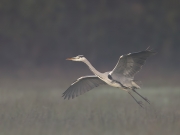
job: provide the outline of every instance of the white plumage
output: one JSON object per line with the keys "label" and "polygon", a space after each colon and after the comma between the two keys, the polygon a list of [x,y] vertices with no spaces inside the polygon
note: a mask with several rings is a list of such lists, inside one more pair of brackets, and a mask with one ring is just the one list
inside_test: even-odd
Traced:
{"label": "white plumage", "polygon": [[69,98],[67,99],[73,98],[94,88],[94,87],[98,87],[100,85],[107,85],[107,84],[113,87],[120,88],[123,90],[127,91],[140,106],[143,107],[143,105],[141,101],[137,101],[131,93],[131,91],[135,92],[137,94],[150,104],[149,100],[148,100],[138,93],[138,92],[135,90],[141,88],[134,81],[134,77],[136,73],[140,71],[140,70],[144,64],[147,58],[155,53],[148,48],[144,51],[143,51],[135,53],[128,53],[130,54],[120,56],[118,62],[112,71],[101,73],[94,68],[91,64],[83,55],[79,55],[75,57],[71,58],[69,58],[66,60],[79,61],[84,62],[95,75],[85,76],[78,79],[73,83],[71,85],[63,94],[64,99]]}

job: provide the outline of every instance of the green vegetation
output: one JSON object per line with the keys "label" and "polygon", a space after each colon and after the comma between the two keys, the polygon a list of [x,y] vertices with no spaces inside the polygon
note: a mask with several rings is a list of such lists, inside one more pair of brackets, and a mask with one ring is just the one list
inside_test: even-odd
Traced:
{"label": "green vegetation", "polygon": [[179,97],[180,93],[179,88],[167,87],[158,87],[144,88],[138,91],[151,101],[151,105],[145,104],[146,108],[144,109],[140,108],[128,94],[121,90],[109,87],[99,87],[79,97],[72,100],[62,100],[61,95],[65,88],[59,88],[62,86],[58,86],[58,81],[38,81],[36,82],[24,80],[16,84],[7,80],[2,83],[1,81],[0,96],[0,134],[3,135],[70,135],[78,135],[82,134],[87,135],[117,135],[121,134],[126,135],[168,135],[172,134],[175,135],[179,135],[180,131],[180,110],[179,105],[180,99]]}

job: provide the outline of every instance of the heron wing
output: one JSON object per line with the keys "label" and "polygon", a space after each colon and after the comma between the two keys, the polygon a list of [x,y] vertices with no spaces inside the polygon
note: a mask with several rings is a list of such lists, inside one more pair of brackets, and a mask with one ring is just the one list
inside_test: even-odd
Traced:
{"label": "heron wing", "polygon": [[94,88],[99,86],[100,85],[107,84],[96,76],[94,75],[91,76],[86,76],[78,78],[74,83],[72,83],[70,87],[64,92],[62,98],[63,96],[65,100],[66,98],[70,99],[72,96],[72,99],[76,96],[80,95]]}
{"label": "heron wing", "polygon": [[122,83],[127,83],[129,81],[134,79],[134,75],[141,69],[145,62],[148,57],[156,53],[150,50],[146,49],[147,50],[135,53],[128,53],[130,54],[120,56],[119,60],[118,61],[118,62],[115,67],[110,73],[110,74],[112,77],[113,78],[117,80],[117,79]]}

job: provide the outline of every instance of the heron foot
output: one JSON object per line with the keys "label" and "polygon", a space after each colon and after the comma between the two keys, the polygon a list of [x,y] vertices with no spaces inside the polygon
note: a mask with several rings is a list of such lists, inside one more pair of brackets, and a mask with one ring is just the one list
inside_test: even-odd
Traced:
{"label": "heron foot", "polygon": [[150,104],[150,101],[146,98],[143,99]]}
{"label": "heron foot", "polygon": [[144,108],[144,105],[142,101],[137,101],[138,104],[143,108]]}

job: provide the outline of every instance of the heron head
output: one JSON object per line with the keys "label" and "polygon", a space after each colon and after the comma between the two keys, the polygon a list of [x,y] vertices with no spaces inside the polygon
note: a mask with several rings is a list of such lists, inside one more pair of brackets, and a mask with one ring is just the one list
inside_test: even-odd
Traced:
{"label": "heron head", "polygon": [[82,55],[78,55],[78,56],[70,58],[65,59],[67,60],[78,61],[84,61],[85,59],[86,58]]}

